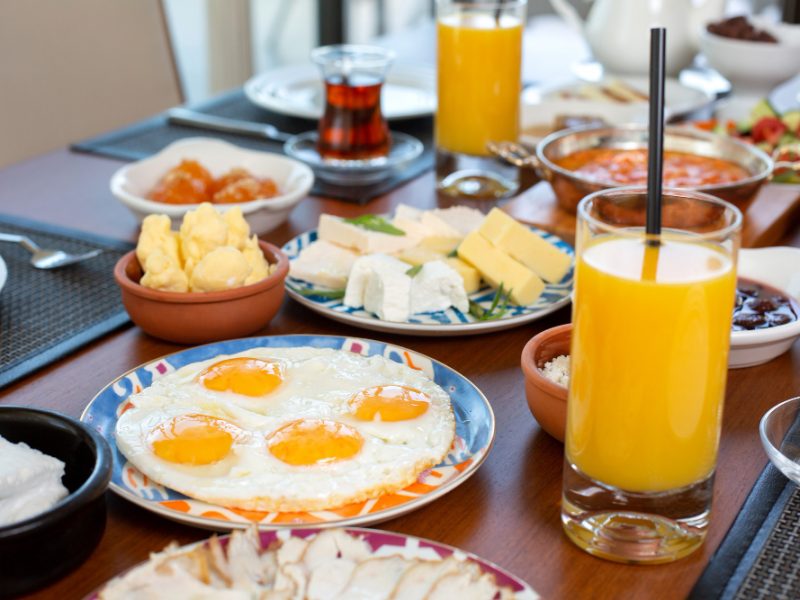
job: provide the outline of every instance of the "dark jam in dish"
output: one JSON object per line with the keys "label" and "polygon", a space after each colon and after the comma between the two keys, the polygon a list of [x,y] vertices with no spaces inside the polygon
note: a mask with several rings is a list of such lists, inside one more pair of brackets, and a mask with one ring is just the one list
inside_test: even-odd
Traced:
{"label": "dark jam in dish", "polygon": [[786,324],[798,320],[798,304],[786,295],[773,287],[747,279],[739,278],[737,282],[736,299],[733,314],[733,331],[764,329]]}

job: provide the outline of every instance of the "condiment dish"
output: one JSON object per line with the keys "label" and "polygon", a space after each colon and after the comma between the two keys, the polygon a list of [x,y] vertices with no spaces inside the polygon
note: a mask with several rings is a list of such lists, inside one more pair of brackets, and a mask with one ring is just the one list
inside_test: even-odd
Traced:
{"label": "condiment dish", "polygon": [[281,194],[267,199],[259,199],[248,202],[217,205],[224,210],[236,206],[240,207],[253,232],[260,235],[277,227],[286,221],[292,209],[307,195],[313,184],[314,176],[310,168],[301,162],[278,154],[245,149],[217,139],[197,137],[180,140],[171,144],[155,155],[123,167],[112,176],[110,184],[112,193],[141,221],[149,214],[166,214],[171,218],[174,227],[178,227],[184,214],[197,208],[199,204],[169,204],[148,199],[147,195],[166,172],[180,163],[184,159],[196,159],[208,168],[214,176],[219,176],[233,168],[244,168],[259,178],[272,178],[277,184]]}
{"label": "condiment dish", "polygon": [[762,443],[771,462],[787,477],[795,483],[800,484],[800,419],[800,397],[795,397],[782,402],[765,413],[760,422],[759,431]]}
{"label": "condiment dish", "polygon": [[768,30],[778,39],[778,43],[770,43],[729,38],[703,30],[700,36],[700,48],[710,66],[729,80],[737,94],[748,93],[759,96],[765,94],[778,84],[797,74],[800,69],[800,25],[782,24],[773,24],[758,22],[759,28]]}
{"label": "condiment dish", "polygon": [[568,389],[548,379],[541,370],[547,362],[558,356],[570,354],[572,324],[566,324],[542,331],[531,339],[524,348],[521,357],[521,365],[525,380],[525,391],[529,409],[542,428],[553,437],[563,442],[565,437]]}
{"label": "condiment dish", "polygon": [[[800,249],[788,247],[771,247],[758,249],[744,249],[739,251],[738,270],[739,276],[773,287],[796,299],[800,299]],[[764,329],[732,331],[729,359],[729,368],[749,367],[764,363],[786,352],[800,335],[800,318],[784,325]]]}
{"label": "condiment dish", "polygon": [[107,443],[93,428],[56,412],[23,407],[6,406],[0,408],[0,435],[12,443],[22,442],[65,463],[65,470],[62,482],[70,493],[47,511],[18,522],[0,527],[0,596],[11,597],[26,593],[58,579],[85,561],[100,541],[105,528],[106,518],[105,492],[110,479],[112,466],[111,453]]}
{"label": "condiment dish", "polygon": [[144,331],[154,337],[182,344],[195,344],[247,336],[266,326],[279,310],[285,293],[284,281],[289,269],[289,260],[277,247],[261,240],[260,246],[268,263],[278,265],[273,273],[257,283],[232,289],[212,292],[174,292],[157,290],[142,286],[139,282],[143,274],[134,250],[126,254],[116,263],[114,275],[121,290],[123,303],[132,320]]}

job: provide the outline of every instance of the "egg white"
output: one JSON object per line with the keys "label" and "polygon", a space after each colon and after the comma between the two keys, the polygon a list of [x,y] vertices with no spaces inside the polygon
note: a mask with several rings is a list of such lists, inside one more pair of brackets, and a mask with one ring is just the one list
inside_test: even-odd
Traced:
{"label": "egg white", "polygon": [[[150,387],[130,397],[133,407],[121,415],[116,428],[116,443],[125,457],[151,479],[194,498],[228,506],[267,511],[320,510],[362,500],[402,488],[413,482],[421,471],[439,463],[448,452],[456,431],[449,395],[421,372],[379,356],[366,357],[345,351],[305,348],[256,348],[233,355],[223,355],[188,365],[155,381]],[[180,414],[201,414],[227,419],[244,433],[236,438],[228,456],[213,465],[188,466],[171,463],[154,455],[146,439],[156,425]],[[267,438],[275,429],[298,419],[332,419],[356,428],[365,440],[361,449],[353,458],[311,466],[292,466],[274,457],[267,448]],[[210,391],[196,381],[197,375],[205,368],[224,359],[239,356],[279,360],[285,380],[269,394],[255,398],[228,392]],[[350,414],[348,399],[365,388],[391,384],[412,387],[425,393],[431,400],[427,411],[415,419],[394,422],[360,421]]]}

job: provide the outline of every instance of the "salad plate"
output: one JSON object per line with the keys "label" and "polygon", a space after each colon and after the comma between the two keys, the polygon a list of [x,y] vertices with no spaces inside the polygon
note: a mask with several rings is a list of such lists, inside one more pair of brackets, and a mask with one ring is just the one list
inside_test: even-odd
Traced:
{"label": "salad plate", "polygon": [[[98,431],[110,443],[113,465],[110,489],[130,502],[169,519],[207,529],[226,530],[247,528],[255,524],[261,529],[291,528],[303,525],[321,528],[372,524],[391,519],[415,510],[446,494],[466,481],[481,465],[491,449],[495,432],[494,414],[486,397],[472,382],[444,364],[406,348],[368,339],[312,335],[287,335],[237,339],[190,348],[146,363],[118,377],[102,389],[82,412],[81,420]],[[422,472],[414,483],[398,491],[333,509],[304,512],[263,512],[216,505],[188,497],[150,479],[128,461],[120,451],[115,438],[116,423],[123,412],[132,406],[127,398],[152,384],[155,380],[186,365],[215,357],[263,347],[274,348],[310,347],[349,351],[365,356],[380,356],[421,371],[449,394],[456,424],[455,439],[445,459],[439,464]]]}
{"label": "salad plate", "polygon": [[[427,336],[450,335],[469,335],[509,329],[539,319],[570,303],[573,284],[573,269],[571,269],[559,283],[547,284],[542,294],[533,305],[519,306],[509,304],[504,314],[496,318],[481,320],[469,313],[464,313],[453,307],[443,311],[413,314],[408,322],[385,321],[361,308],[353,308],[344,305],[341,298],[330,298],[330,290],[315,287],[310,283],[290,276],[286,280],[287,294],[299,303],[324,316],[337,321],[380,332]],[[311,230],[296,237],[283,246],[282,250],[291,260],[297,258],[303,249],[317,240],[317,230]],[[470,301],[486,311],[490,311],[497,292],[485,284],[481,289],[469,296]],[[534,227],[530,229],[564,252],[574,258],[574,251],[571,246],[556,236]]]}

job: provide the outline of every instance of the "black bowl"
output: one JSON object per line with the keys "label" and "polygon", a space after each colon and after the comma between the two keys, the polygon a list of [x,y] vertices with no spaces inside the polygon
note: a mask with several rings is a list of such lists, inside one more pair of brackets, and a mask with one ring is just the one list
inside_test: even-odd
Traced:
{"label": "black bowl", "polygon": [[31,591],[63,576],[83,562],[99,543],[105,529],[106,515],[105,491],[110,479],[112,467],[111,453],[107,443],[98,433],[75,420],[55,412],[12,406],[0,408],[0,435],[13,443],[23,442],[66,463],[62,482],[70,493],[46,512],[0,528],[0,597],[11,597]]}

